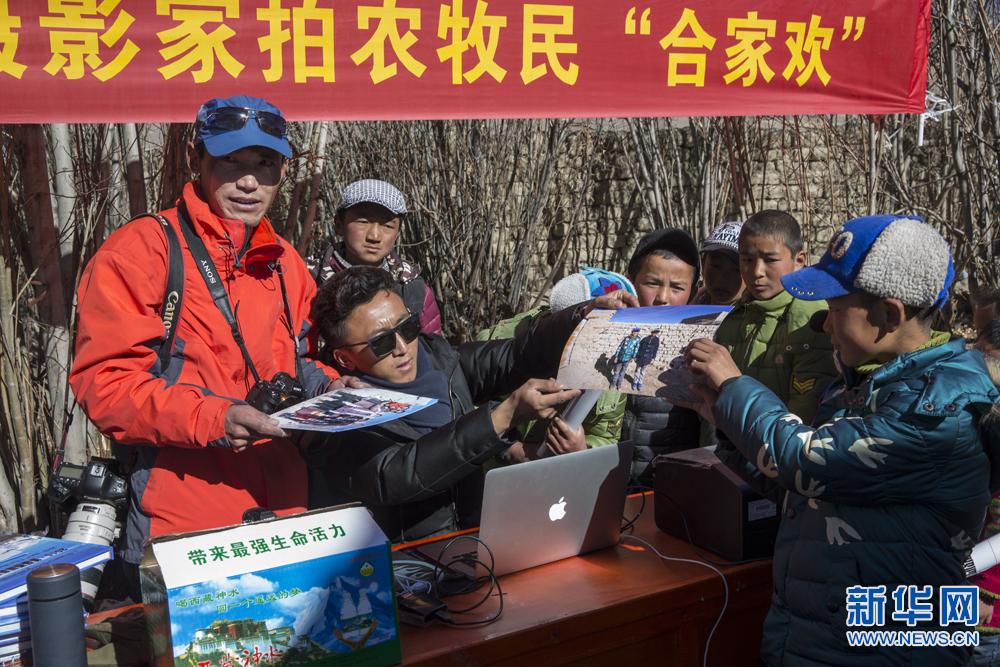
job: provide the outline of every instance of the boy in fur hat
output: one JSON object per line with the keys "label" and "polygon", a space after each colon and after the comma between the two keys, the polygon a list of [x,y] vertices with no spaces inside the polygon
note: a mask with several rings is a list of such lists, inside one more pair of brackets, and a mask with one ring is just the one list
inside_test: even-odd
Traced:
{"label": "boy in fur hat", "polygon": [[[958,666],[968,662],[972,648],[957,646],[856,647],[848,642],[848,631],[864,628],[851,602],[869,593],[884,612],[884,624],[874,629],[890,631],[968,629],[963,625],[944,628],[937,602],[940,587],[964,584],[963,564],[980,533],[989,498],[989,466],[979,422],[1000,397],[977,350],[968,350],[965,341],[931,329],[932,316],[946,302],[954,271],[947,242],[923,220],[884,215],[853,219],[836,232],[819,264],[784,276],[781,283],[795,298],[829,302],[824,328],[830,335],[844,376],[829,388],[811,425],[806,423],[766,386],[741,372],[723,346],[703,338],[690,344],[687,361],[708,383],[691,387],[707,401],[700,409],[751,462],[786,491],[773,562],[774,594],[764,628],[761,651],[764,664]],[[926,603],[934,619],[910,616],[908,611]]]}

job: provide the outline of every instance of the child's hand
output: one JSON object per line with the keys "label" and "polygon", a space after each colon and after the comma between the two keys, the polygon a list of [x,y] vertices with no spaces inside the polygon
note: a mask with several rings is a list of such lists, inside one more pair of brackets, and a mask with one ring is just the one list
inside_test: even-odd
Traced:
{"label": "child's hand", "polygon": [[979,625],[982,626],[988,625],[991,621],[993,613],[993,604],[979,599],[978,603],[979,605]]}
{"label": "child's hand", "polygon": [[590,301],[587,305],[583,315],[585,317],[591,313],[595,308],[604,309],[619,309],[629,307],[639,307],[638,299],[632,294],[625,290],[620,289],[605,294]]}
{"label": "child's hand", "polygon": [[708,382],[709,388],[717,392],[723,383],[730,379],[740,376],[741,372],[733,360],[726,348],[708,339],[695,339],[689,346],[685,358],[687,364],[692,371],[705,377]]}
{"label": "child's hand", "polygon": [[530,460],[526,452],[525,447],[523,442],[517,441],[501,455],[501,459],[507,463],[522,463]]}
{"label": "child's hand", "polygon": [[545,442],[552,451],[557,454],[562,454],[577,451],[581,451],[587,448],[585,433],[582,425],[574,429],[559,417],[555,417],[550,424],[546,436]]}

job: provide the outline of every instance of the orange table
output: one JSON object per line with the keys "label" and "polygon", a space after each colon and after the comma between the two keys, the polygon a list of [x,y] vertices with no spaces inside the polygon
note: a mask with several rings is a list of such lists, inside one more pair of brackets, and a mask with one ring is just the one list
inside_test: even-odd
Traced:
{"label": "orange table", "polygon": [[[619,546],[501,577],[505,604],[503,616],[488,627],[454,628],[437,624],[423,629],[401,624],[404,666],[435,666],[504,665],[531,667],[539,665],[701,665],[706,638],[722,607],[723,585],[717,574],[696,564],[666,562],[639,544],[627,540]],[[711,644],[709,664],[722,666],[757,665],[761,628],[772,590],[770,561],[723,567],[729,586],[729,605]],[[633,533],[651,543],[666,556],[700,559],[691,545],[658,531],[653,520],[653,500],[651,494]],[[476,611],[488,616],[497,608],[492,600]],[[450,598],[460,606],[471,598]],[[629,498],[629,506],[638,506],[637,498]]]}

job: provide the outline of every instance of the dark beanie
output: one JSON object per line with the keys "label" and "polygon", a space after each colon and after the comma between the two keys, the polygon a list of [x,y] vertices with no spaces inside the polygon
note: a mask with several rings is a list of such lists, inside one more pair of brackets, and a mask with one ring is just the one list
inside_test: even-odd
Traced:
{"label": "dark beanie", "polygon": [[694,267],[694,278],[692,286],[692,296],[696,290],[700,275],[700,261],[698,247],[690,235],[686,231],[676,228],[653,230],[641,237],[629,261],[626,273],[630,279],[634,279],[644,257],[655,250],[665,250],[670,251],[686,263]]}

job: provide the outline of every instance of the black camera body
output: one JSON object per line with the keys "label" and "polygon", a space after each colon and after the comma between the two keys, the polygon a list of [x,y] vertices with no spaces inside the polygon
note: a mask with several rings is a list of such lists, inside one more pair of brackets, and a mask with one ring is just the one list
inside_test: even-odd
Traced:
{"label": "black camera body", "polygon": [[70,500],[100,502],[110,504],[119,510],[123,508],[127,499],[128,479],[119,472],[116,460],[94,457],[84,466],[61,462],[50,478],[49,495],[52,500],[61,505],[66,505]]}
{"label": "black camera body", "polygon": [[297,379],[284,372],[279,372],[270,380],[261,380],[252,387],[247,395],[246,400],[249,405],[266,414],[271,414],[304,401],[307,397],[304,389]]}

